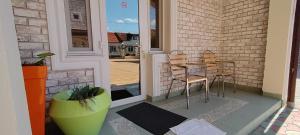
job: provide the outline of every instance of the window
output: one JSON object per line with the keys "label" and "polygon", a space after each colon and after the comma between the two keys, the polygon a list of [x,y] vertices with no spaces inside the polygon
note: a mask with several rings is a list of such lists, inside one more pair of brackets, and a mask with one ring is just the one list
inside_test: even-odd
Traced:
{"label": "window", "polygon": [[139,36],[135,35],[134,37],[133,35],[133,40],[139,40]]}
{"label": "window", "polygon": [[69,51],[93,51],[92,44],[92,36],[91,21],[91,17],[90,0],[65,0],[66,13],[67,31],[68,35]]}
{"label": "window", "polygon": [[133,46],[129,46],[128,48],[128,52],[134,52],[134,47]]}
{"label": "window", "polygon": [[109,52],[112,53],[117,52],[116,46],[109,46]]}
{"label": "window", "polygon": [[72,12],[74,13],[70,13],[72,14],[71,19],[73,21],[78,21],[78,22],[82,21],[82,17],[80,12]]}
{"label": "window", "polygon": [[153,51],[161,51],[162,49],[160,43],[160,7],[160,0],[150,0],[150,25],[151,41],[151,46],[150,50]]}

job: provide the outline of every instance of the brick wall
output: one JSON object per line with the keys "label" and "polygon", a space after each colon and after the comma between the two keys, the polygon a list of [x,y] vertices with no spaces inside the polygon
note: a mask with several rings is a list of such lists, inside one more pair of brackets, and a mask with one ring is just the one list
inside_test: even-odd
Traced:
{"label": "brick wall", "polygon": [[[201,57],[201,53],[205,50],[209,49],[219,54],[220,50],[221,29],[222,17],[222,0],[178,0],[177,3],[177,37],[178,50],[183,50],[184,53],[188,55],[190,61],[199,61],[199,57]],[[170,71],[169,67],[167,63],[163,63],[161,69],[161,92],[166,93],[170,86],[171,82]],[[184,89],[184,83],[177,82],[172,86],[172,91],[178,91]],[[200,70],[194,71],[196,72]]]}
{"label": "brick wall", "polygon": [[[220,57],[226,59],[235,60],[237,63],[237,84],[251,86],[261,88],[263,77],[265,50],[266,45],[267,27],[269,0],[178,0],[177,23],[178,32],[177,35],[178,49],[183,51],[189,55],[189,59],[193,61],[197,61],[205,49],[213,50]],[[22,61],[34,61],[37,53],[49,50],[48,32],[45,7],[45,0],[12,0],[17,33]],[[47,92],[50,97],[59,90],[63,88],[71,88],[77,85],[93,84],[93,69],[85,69],[70,71],[52,71],[50,62],[48,59],[49,73],[49,79],[47,82]],[[161,90],[164,94],[169,87],[171,79],[168,65],[164,62],[161,69]],[[178,86],[177,90],[182,89],[183,83],[176,83]],[[72,75],[75,71],[76,76]]]}
{"label": "brick wall", "polygon": [[269,4],[269,0],[223,0],[223,10],[222,33],[222,41],[220,45],[222,49],[222,55],[224,59],[235,60],[237,65],[237,77],[237,84],[261,88],[263,83],[263,77],[265,57],[267,37],[268,17]]}
{"label": "brick wall", "polygon": [[[15,20],[18,42],[19,40],[19,46],[21,57],[22,62],[31,62],[37,60],[36,55],[39,53],[50,50],[48,34],[47,21],[46,11],[45,0],[12,0],[13,7],[13,11],[15,16]],[[93,69],[65,70],[67,71],[55,71],[51,69],[51,64],[50,60],[47,60],[47,64],[49,68],[49,73],[47,83],[47,101],[49,101],[54,94],[61,90],[69,89],[70,88],[74,88],[75,86],[92,85],[94,84],[93,76]]]}
{"label": "brick wall", "polygon": [[177,25],[178,31],[177,35],[178,49],[182,50],[192,58],[195,60],[200,57],[200,53],[207,49],[217,52],[219,51],[220,47],[219,48],[221,34],[222,10],[222,0],[178,0],[177,7],[178,12],[177,13]]}
{"label": "brick wall", "polygon": [[[264,67],[264,63],[267,33],[268,19],[269,0],[178,0],[177,25],[178,30],[177,34],[178,50],[182,50],[189,55],[189,59],[193,61],[197,61],[203,52],[203,51],[208,49],[211,50],[217,54],[219,58],[236,61],[237,65],[236,74],[237,84],[242,85],[249,86],[258,88],[262,87]],[[161,89],[162,93],[166,93],[171,81],[169,68],[167,64],[163,63],[161,67]],[[183,88],[184,84],[176,84],[180,86],[174,86],[174,91],[177,91]]]}
{"label": "brick wall", "polygon": [[[160,88],[161,94],[166,94],[171,85],[171,79],[172,81],[169,65],[167,63],[163,63],[161,66],[161,68],[160,75],[161,73],[160,82]],[[172,88],[172,92],[178,92],[184,89],[185,87],[185,83],[183,83],[179,81],[174,81],[173,84]]]}

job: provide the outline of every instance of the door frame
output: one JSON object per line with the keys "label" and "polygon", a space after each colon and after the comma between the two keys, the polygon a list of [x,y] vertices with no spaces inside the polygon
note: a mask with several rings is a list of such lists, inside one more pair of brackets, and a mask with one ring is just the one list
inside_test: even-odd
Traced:
{"label": "door frame", "polygon": [[[149,28],[149,19],[148,15],[149,9],[148,4],[148,0],[138,0],[139,4],[139,21],[140,41],[140,46],[141,44],[140,51],[140,81],[141,95],[124,99],[113,101],[111,107],[115,107],[132,103],[144,100],[146,99],[146,92],[147,94],[146,87],[146,77],[147,65],[146,58],[147,56],[145,52],[149,52],[149,45],[150,41],[149,36],[150,31]],[[102,3],[99,8],[102,8],[101,16],[104,16],[105,19],[101,20],[101,24],[102,23],[106,26],[107,26],[106,11],[106,0],[102,0],[103,5]],[[101,65],[100,69],[107,73],[111,72],[110,71],[109,64],[101,64]],[[105,63],[109,63],[109,51],[107,50],[102,52],[105,57]],[[102,29],[101,33],[107,33],[107,27],[104,27],[104,29]],[[105,42],[107,46],[107,47],[104,48],[108,48],[108,41],[106,37],[103,42]],[[107,90],[108,93],[111,94],[111,89],[110,86]],[[102,79],[106,79],[110,80],[110,76],[106,76],[105,78],[103,77]],[[110,81],[106,81],[110,84],[105,84],[107,85],[111,85]]]}
{"label": "door frame", "polygon": [[296,38],[299,37],[300,37],[300,2],[297,0],[296,5],[295,19],[294,22],[293,39],[291,52],[290,67],[289,79],[288,92],[288,99],[287,99],[289,103],[291,103],[295,102],[296,84],[297,75],[298,67],[299,54],[300,44],[300,38]]}
{"label": "door frame", "polygon": [[14,16],[13,11],[12,4],[11,0],[1,0],[0,3],[0,66],[0,99],[1,113],[0,120],[1,118],[0,127],[1,134],[14,135],[18,135],[22,134],[27,135],[31,135],[32,133],[30,122],[29,114],[23,75],[17,37],[14,20]]}

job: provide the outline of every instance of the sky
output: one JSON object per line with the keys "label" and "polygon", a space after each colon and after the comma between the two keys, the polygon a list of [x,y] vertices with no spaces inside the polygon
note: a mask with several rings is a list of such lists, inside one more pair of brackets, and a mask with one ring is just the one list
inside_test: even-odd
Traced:
{"label": "sky", "polygon": [[110,32],[117,32],[132,33],[137,34],[139,33],[138,16],[138,0],[108,0],[106,1],[107,7],[106,5],[107,19],[107,30]]}

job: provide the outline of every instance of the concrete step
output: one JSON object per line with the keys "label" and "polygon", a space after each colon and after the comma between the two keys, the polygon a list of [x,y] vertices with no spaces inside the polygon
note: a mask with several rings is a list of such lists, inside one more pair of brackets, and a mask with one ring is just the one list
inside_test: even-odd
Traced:
{"label": "concrete step", "polygon": [[282,107],[282,103],[283,102],[279,101],[278,102],[268,109],[263,113],[256,118],[249,122],[249,124],[243,127],[236,135],[246,135],[250,133],[259,126],[260,126],[260,124],[266,120]]}

